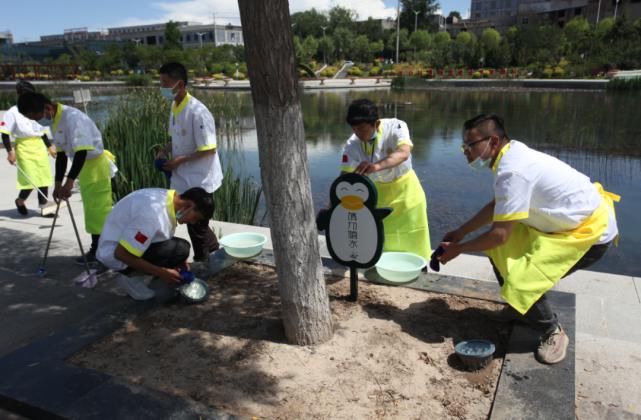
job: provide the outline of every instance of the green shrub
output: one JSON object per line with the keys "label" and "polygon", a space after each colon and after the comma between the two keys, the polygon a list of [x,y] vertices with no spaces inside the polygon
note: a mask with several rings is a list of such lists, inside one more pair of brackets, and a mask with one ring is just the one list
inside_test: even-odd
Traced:
{"label": "green shrub", "polygon": [[334,76],[338,70],[335,66],[328,66],[322,71],[320,75],[323,77],[330,77],[330,78]]}
{"label": "green shrub", "polygon": [[481,78],[481,72],[479,71],[475,71],[472,75],[473,80],[474,79],[478,79]]}
{"label": "green shrub", "polygon": [[399,76],[397,77],[396,77],[392,80],[391,85],[392,88],[397,88],[401,89],[405,87],[407,80],[408,79],[404,76]]}
{"label": "green shrub", "polygon": [[352,66],[348,71],[348,75],[353,76],[359,77],[363,75],[363,71],[358,67],[356,66]]}
{"label": "green shrub", "polygon": [[544,78],[551,78],[554,72],[553,68],[547,67],[543,70],[542,74]]}
{"label": "green shrub", "polygon": [[127,77],[126,81],[125,81],[127,85],[132,86],[147,86],[151,85],[152,81],[152,77],[146,74],[132,74]]}
{"label": "green shrub", "polygon": [[564,68],[560,66],[556,66],[553,70],[553,76],[556,77],[563,77],[565,74],[565,72]]}
{"label": "green shrub", "polygon": [[234,72],[233,79],[236,80],[244,80],[246,78],[245,74],[239,71],[238,72]]}
{"label": "green shrub", "polygon": [[381,68],[378,66],[374,66],[370,69],[369,74],[371,76],[377,76],[381,74]]}
{"label": "green shrub", "polygon": [[226,76],[222,73],[216,73],[212,75],[212,78],[215,80],[221,80],[225,79]]}

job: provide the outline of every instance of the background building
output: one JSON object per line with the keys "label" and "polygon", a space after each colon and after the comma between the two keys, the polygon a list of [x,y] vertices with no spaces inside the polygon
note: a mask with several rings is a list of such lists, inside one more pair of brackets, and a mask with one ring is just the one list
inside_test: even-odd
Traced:
{"label": "background building", "polygon": [[7,31],[8,32],[0,32],[0,45],[12,45],[13,43],[13,38],[12,33]]}
{"label": "background building", "polygon": [[[184,47],[197,47],[205,45],[214,45],[216,46],[228,44],[235,45],[243,45],[242,27],[229,24],[227,25],[220,25],[210,24],[204,25],[191,23],[182,21],[184,22],[175,22],[182,35],[181,42]],[[145,45],[163,45],[166,23],[159,23],[157,24],[132,26],[108,28],[108,39],[119,41],[130,41]]]}

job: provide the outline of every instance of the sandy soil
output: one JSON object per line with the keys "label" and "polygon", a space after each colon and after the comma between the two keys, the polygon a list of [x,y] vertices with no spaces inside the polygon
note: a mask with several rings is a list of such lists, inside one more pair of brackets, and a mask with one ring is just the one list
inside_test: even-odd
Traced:
{"label": "sandy soil", "polygon": [[[195,400],[233,414],[273,419],[299,419],[305,417],[328,419],[415,418],[487,418],[493,400],[509,330],[508,325],[491,321],[487,315],[501,306],[494,303],[403,288],[360,283],[358,304],[346,301],[349,290],[348,279],[330,279],[328,286],[336,333],[329,342],[313,347],[292,346],[286,343],[279,315],[280,308],[276,274],[270,267],[239,263],[208,281],[212,292],[207,301],[199,305],[180,304],[154,309],[73,357],[71,363],[105,372],[138,384]],[[454,353],[454,343],[471,338],[489,339],[498,345],[495,360],[482,371],[467,373]]]}

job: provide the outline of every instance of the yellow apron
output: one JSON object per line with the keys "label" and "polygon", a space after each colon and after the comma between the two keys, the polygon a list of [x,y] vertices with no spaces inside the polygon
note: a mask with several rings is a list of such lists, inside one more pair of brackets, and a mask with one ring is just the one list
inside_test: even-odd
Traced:
{"label": "yellow apron", "polygon": [[389,183],[375,182],[378,193],[378,207],[390,207],[394,210],[390,215],[383,219],[385,238],[383,251],[392,251],[410,252],[428,259],[431,252],[427,214],[426,197],[419,180],[414,171],[412,170]]}
{"label": "yellow apron", "polygon": [[109,151],[105,150],[101,155],[93,159],[86,160],[78,177],[85,219],[85,229],[87,233],[96,235],[101,234],[105,221],[111,211],[112,207],[111,170],[111,163],[116,159]]}
{"label": "yellow apron", "polygon": [[571,231],[556,233],[544,233],[522,223],[516,223],[507,242],[499,247],[486,251],[504,280],[500,295],[519,313],[524,314],[573,267],[600,238],[608,226],[609,214],[608,209],[614,210],[613,202],[621,200],[619,196],[605,191],[599,183],[594,183],[603,198],[601,205],[577,227]]}
{"label": "yellow apron", "polygon": [[[16,139],[16,145],[15,145],[17,164],[27,175],[33,181],[37,187],[47,187],[53,185],[53,179],[51,171],[47,149],[44,145],[42,138],[38,137],[32,137],[30,138],[24,138]],[[21,190],[28,189],[33,189],[34,187],[22,173],[18,170],[17,185],[17,189]]]}

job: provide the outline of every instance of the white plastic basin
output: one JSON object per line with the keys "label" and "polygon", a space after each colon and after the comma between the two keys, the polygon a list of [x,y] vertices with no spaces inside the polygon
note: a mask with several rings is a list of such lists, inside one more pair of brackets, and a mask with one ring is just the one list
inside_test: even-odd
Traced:
{"label": "white plastic basin", "polygon": [[378,274],[384,279],[390,282],[397,283],[406,283],[417,279],[421,271],[426,265],[426,260],[420,256],[412,253],[400,252],[384,252],[381,256],[375,267]]}
{"label": "white plastic basin", "polygon": [[224,248],[227,253],[232,256],[238,258],[246,258],[255,256],[261,252],[267,239],[265,235],[258,233],[236,233],[227,235],[221,238],[219,242]]}

